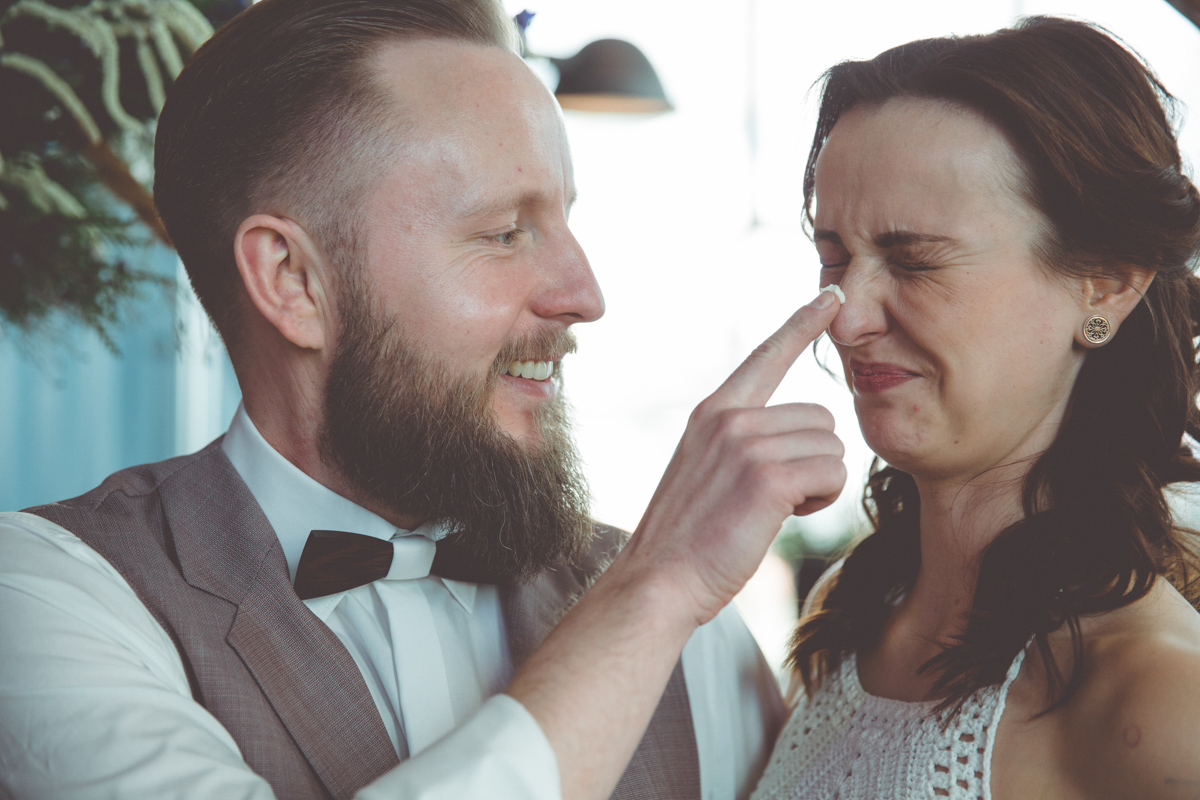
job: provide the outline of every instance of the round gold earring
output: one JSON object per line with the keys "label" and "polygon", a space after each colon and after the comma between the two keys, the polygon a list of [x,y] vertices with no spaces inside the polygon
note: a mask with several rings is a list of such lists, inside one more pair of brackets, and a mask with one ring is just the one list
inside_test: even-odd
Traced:
{"label": "round gold earring", "polygon": [[1092,315],[1083,322],[1083,337],[1089,345],[1098,346],[1106,343],[1112,333],[1112,326],[1108,319],[1102,315]]}

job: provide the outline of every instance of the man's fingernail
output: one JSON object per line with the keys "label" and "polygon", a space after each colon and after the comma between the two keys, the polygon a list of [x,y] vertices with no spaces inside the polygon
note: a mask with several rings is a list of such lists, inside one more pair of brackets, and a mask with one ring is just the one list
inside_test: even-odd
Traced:
{"label": "man's fingernail", "polygon": [[808,304],[810,308],[821,309],[828,308],[835,300],[835,294],[837,300],[844,302],[844,295],[840,289],[835,283],[822,288],[819,294]]}
{"label": "man's fingernail", "polygon": [[818,309],[823,309],[827,308],[837,299],[829,292],[823,290],[807,305],[811,308]]}

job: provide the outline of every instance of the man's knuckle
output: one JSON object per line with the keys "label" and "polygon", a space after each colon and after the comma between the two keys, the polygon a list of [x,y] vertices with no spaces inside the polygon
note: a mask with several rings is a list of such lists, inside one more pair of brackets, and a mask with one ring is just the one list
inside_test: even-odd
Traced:
{"label": "man's knuckle", "polygon": [[746,438],[740,445],[744,459],[749,463],[764,464],[777,460],[774,443],[768,437],[752,436]]}
{"label": "man's knuckle", "polygon": [[749,467],[749,472],[754,483],[769,493],[773,493],[783,482],[785,475],[785,468],[778,462],[762,460],[752,461]]}
{"label": "man's knuckle", "polygon": [[746,360],[750,362],[761,361],[770,361],[779,358],[781,354],[781,349],[778,343],[773,337],[764,341],[755,348],[750,354]]}
{"label": "man's knuckle", "polygon": [[830,434],[833,438],[833,444],[834,456],[840,464],[844,465],[843,460],[846,453],[844,442],[834,434]]}
{"label": "man's knuckle", "polygon": [[750,425],[749,415],[746,409],[732,408],[724,409],[716,415],[715,428],[717,435],[727,438],[740,438],[746,434]]}
{"label": "man's knuckle", "polygon": [[692,411],[689,416],[689,424],[702,424],[718,410],[719,406],[718,402],[712,395],[701,401]]}
{"label": "man's knuckle", "polygon": [[834,415],[825,407],[821,405],[813,403],[800,404],[806,426],[811,428],[824,430],[832,432],[835,428],[836,421]]}
{"label": "man's knuckle", "polygon": [[825,430],[812,431],[816,449],[823,455],[839,460],[843,458],[845,454],[845,446],[841,438],[831,431]]}
{"label": "man's knuckle", "polygon": [[844,482],[847,476],[847,471],[843,459],[837,456],[831,455],[824,455],[814,460],[814,466],[816,475],[827,480],[831,483],[838,483],[839,485]]}

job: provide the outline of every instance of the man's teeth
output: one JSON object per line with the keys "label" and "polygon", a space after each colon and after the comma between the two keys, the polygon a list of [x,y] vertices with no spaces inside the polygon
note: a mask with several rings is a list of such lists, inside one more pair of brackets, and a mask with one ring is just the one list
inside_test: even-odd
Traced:
{"label": "man's teeth", "polygon": [[507,373],[512,376],[541,381],[550,377],[553,372],[553,361],[511,361],[508,367]]}

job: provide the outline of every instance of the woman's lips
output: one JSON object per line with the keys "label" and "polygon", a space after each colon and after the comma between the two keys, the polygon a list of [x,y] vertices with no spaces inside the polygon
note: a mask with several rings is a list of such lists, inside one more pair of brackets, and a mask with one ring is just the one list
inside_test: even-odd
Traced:
{"label": "woman's lips", "polygon": [[882,392],[900,385],[920,375],[896,365],[884,363],[851,363],[851,371],[855,391],[862,393],[875,393]]}

